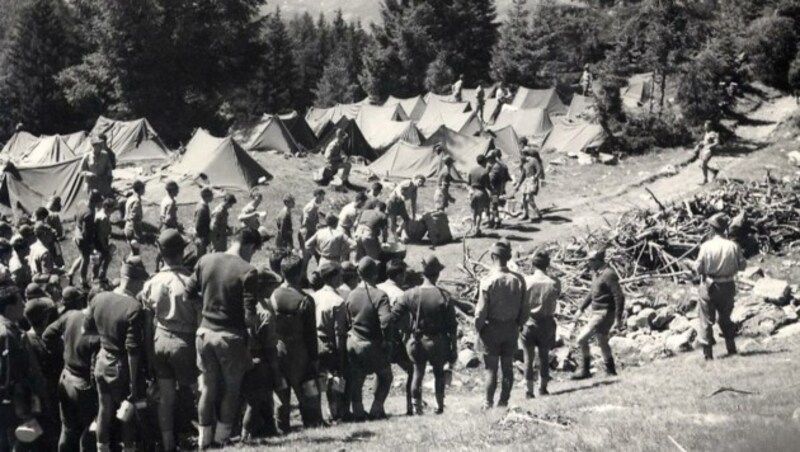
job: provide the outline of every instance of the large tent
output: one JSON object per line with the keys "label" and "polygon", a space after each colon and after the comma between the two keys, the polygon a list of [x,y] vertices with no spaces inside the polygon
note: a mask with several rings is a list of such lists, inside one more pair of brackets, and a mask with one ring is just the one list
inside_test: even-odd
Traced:
{"label": "large tent", "polygon": [[488,138],[464,135],[456,132],[444,126],[442,126],[423,143],[423,146],[433,146],[437,144],[441,145],[444,152],[451,156],[454,161],[454,165],[457,170],[464,173],[476,165],[476,159],[478,155],[486,154],[491,147],[492,140]]}
{"label": "large tent", "polygon": [[575,94],[573,97],[568,110],[567,117],[572,120],[576,120],[582,115],[589,112],[591,110],[596,108],[596,99],[592,96],[586,96]]}
{"label": "large tent", "polygon": [[414,124],[409,119],[401,105],[396,104],[392,105],[380,106],[367,105],[363,106],[355,121],[369,145],[379,153],[391,147],[395,142],[403,140],[412,144],[420,144],[423,137]]}
{"label": "large tent", "polygon": [[442,169],[443,165],[442,159],[443,155],[435,152],[433,146],[418,146],[401,141],[396,143],[379,158],[367,167],[369,171],[380,177],[410,178],[420,175],[430,178],[438,176]]}
{"label": "large tent", "polygon": [[445,126],[457,132],[467,135],[473,135],[477,133],[481,130],[481,124],[475,112],[471,110],[469,103],[465,102],[460,103],[443,101],[436,98],[431,97],[422,118],[418,121],[417,126],[424,136],[429,136],[436,132],[441,126]]}
{"label": "large tent", "polygon": [[[144,118],[128,121],[119,121],[100,116],[90,134],[94,136],[105,134],[109,148],[114,152],[118,163],[134,163],[146,161],[152,162],[169,160],[171,157],[170,153],[148,121]],[[83,153],[89,151],[91,147],[87,139],[78,152]]]}
{"label": "large tent", "polygon": [[561,100],[556,92],[555,88],[543,89],[533,89],[520,87],[517,92],[511,105],[515,109],[530,109],[539,108],[545,110],[550,116],[559,115],[563,115],[567,113],[567,108]]}
{"label": "large tent", "polygon": [[630,108],[634,108],[641,107],[650,102],[653,97],[654,84],[653,73],[644,73],[631,76],[628,80],[628,85],[622,89],[621,95],[623,100],[623,104]]}
{"label": "large tent", "polygon": [[32,214],[37,208],[46,204],[49,199],[56,195],[60,196],[62,201],[62,216],[69,218],[75,217],[86,200],[87,195],[81,174],[82,158],[78,157],[73,159],[47,165],[31,166],[16,166],[8,163],[3,170],[0,192],[0,200],[12,209],[15,215]]}
{"label": "large tent", "polygon": [[342,117],[336,124],[330,124],[322,131],[322,135],[316,148],[318,152],[324,152],[325,148],[335,137],[336,130],[342,129],[347,133],[348,137],[344,149],[347,155],[361,157],[368,161],[373,161],[378,157],[377,153],[368,143],[354,120]]}
{"label": "large tent", "polygon": [[519,142],[519,138],[513,127],[508,126],[497,130],[485,130],[481,135],[482,137],[491,139],[494,145],[494,148],[501,150],[505,158],[519,159],[521,152],[521,147]]}
{"label": "large tent", "polygon": [[[278,115],[288,129],[297,144],[301,146],[306,150],[313,149],[317,143],[317,138],[313,131],[302,115],[295,111],[290,112],[290,113]],[[266,117],[270,115],[263,115]]]}
{"label": "large tent", "polygon": [[88,135],[83,131],[77,132],[65,135],[61,135],[61,137],[71,150],[75,151],[78,150],[86,139]]}
{"label": "large tent", "polygon": [[73,159],[77,156],[62,136],[58,135],[43,137],[35,146],[19,159],[19,163],[31,166],[51,164]]}
{"label": "large tent", "polygon": [[589,123],[581,120],[575,121],[570,121],[566,119],[555,119],[553,129],[543,143],[543,149],[552,149],[556,152],[563,153],[570,155],[576,155],[581,152],[585,152],[590,148],[599,146],[606,140],[606,135],[603,129],[600,125]]}
{"label": "large tent", "polygon": [[169,168],[169,172],[191,178],[206,177],[210,185],[225,189],[231,189],[248,190],[257,185],[262,178],[271,179],[270,173],[257,162],[230,136],[222,138],[215,137],[202,129],[198,129],[187,145],[186,150],[181,159]]}
{"label": "large tent", "polygon": [[421,95],[419,96],[403,99],[390,96],[384,104],[384,106],[389,106],[398,104],[402,106],[403,109],[411,120],[415,121],[419,121],[424,113],[426,108],[426,104]]}
{"label": "large tent", "polygon": [[36,148],[40,146],[49,147],[56,141],[63,143],[68,147],[71,152],[77,155],[81,146],[86,138],[86,133],[82,131],[65,135],[44,135],[38,137],[25,131],[21,131],[14,134],[5,145],[0,153],[4,157],[12,161],[20,161],[25,156],[30,154]]}
{"label": "large tent", "polygon": [[337,124],[342,118],[353,119],[357,117],[358,113],[363,105],[363,103],[355,103],[353,104],[338,104],[329,108],[324,108],[310,107],[306,115],[306,121],[317,137],[321,138],[324,134],[325,129],[331,124]]}
{"label": "large tent", "polygon": [[287,127],[279,117],[266,115],[256,123],[249,126],[238,129],[233,134],[234,139],[245,149],[249,151],[264,151],[275,150],[289,155],[296,154],[299,150],[298,146]]}
{"label": "large tent", "polygon": [[490,129],[496,131],[511,126],[519,137],[535,138],[542,137],[552,129],[553,125],[549,116],[546,111],[540,108],[534,109],[522,109],[518,110],[506,109],[502,110],[494,124],[490,126]]}

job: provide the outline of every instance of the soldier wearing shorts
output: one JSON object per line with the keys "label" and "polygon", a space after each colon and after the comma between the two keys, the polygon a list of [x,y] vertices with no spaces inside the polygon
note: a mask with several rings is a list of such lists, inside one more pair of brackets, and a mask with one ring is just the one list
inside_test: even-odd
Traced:
{"label": "soldier wearing shorts", "polygon": [[549,380],[549,352],[556,344],[556,324],[554,316],[557,306],[558,299],[561,294],[561,286],[559,280],[546,274],[550,260],[548,254],[538,251],[534,256],[532,262],[535,269],[533,274],[525,277],[526,291],[526,308],[530,314],[522,330],[521,341],[524,354],[525,374],[527,391],[525,396],[530,399],[534,397],[534,361],[538,349],[540,384],[539,385],[539,395],[548,395],[547,385]]}
{"label": "soldier wearing shorts", "polygon": [[[101,292],[92,299],[84,327],[87,332],[95,332],[100,336],[101,349],[97,355],[94,372],[99,398],[99,408],[97,416],[97,452],[106,452],[110,450],[112,426],[115,413],[124,401],[135,403],[140,398],[139,389],[139,366],[144,344],[143,340],[144,316],[141,304],[135,297],[141,290],[148,277],[140,258],[133,257],[121,267],[120,286],[112,292]],[[136,437],[134,419],[122,423],[121,434],[126,451],[134,450]]]}
{"label": "soldier wearing shorts", "polygon": [[517,182],[514,189],[515,194],[522,187],[522,206],[524,211],[523,220],[529,220],[529,209],[533,210],[533,214],[536,221],[540,221],[542,217],[541,213],[536,205],[535,198],[540,190],[541,182],[544,178],[544,170],[541,162],[541,158],[536,150],[527,146],[527,139],[523,138],[519,141],[523,148],[520,165],[521,169],[521,176]]}
{"label": "soldier wearing shorts", "polygon": [[124,234],[129,244],[134,241],[141,243],[142,237],[142,222],[143,218],[142,197],[145,192],[145,184],[139,180],[135,180],[132,187],[133,193],[127,199],[125,203],[125,217]]}
{"label": "soldier wearing shorts", "polygon": [[713,180],[717,178],[720,169],[713,168],[709,166],[710,161],[713,156],[714,151],[719,145],[719,134],[714,130],[713,125],[710,121],[706,121],[704,125],[704,134],[703,141],[695,147],[695,156],[700,158],[701,162],[701,168],[703,175],[703,181],[701,185],[708,183],[708,172],[712,173]]}
{"label": "soldier wearing shorts", "polygon": [[500,241],[491,247],[491,254],[493,265],[489,274],[480,282],[479,299],[475,313],[475,325],[479,336],[478,349],[483,353],[486,370],[486,380],[484,409],[490,409],[494,404],[494,397],[498,381],[498,363],[502,371],[502,381],[500,397],[497,406],[502,407],[507,406],[513,384],[514,375],[513,360],[517,349],[519,332],[528,317],[525,308],[524,296],[526,289],[524,279],[519,275],[510,271],[507,265],[511,257],[510,244]]}
{"label": "soldier wearing shorts", "polygon": [[242,381],[245,374],[252,366],[252,358],[248,349],[248,327],[254,328],[258,321],[256,309],[259,289],[257,270],[249,263],[253,256],[262,245],[262,238],[258,231],[244,228],[226,253],[216,252],[203,256],[198,262],[188,284],[187,294],[202,297],[202,315],[196,337],[197,364],[201,373],[198,409],[199,432],[198,447],[207,448],[214,442],[219,445],[228,443],[233,425],[239,414],[239,403]]}
{"label": "soldier wearing shorts", "polygon": [[162,446],[165,451],[175,450],[176,439],[174,418],[177,398],[176,383],[182,388],[181,394],[193,400],[193,394],[196,390],[198,372],[196,362],[195,337],[197,329],[197,320],[201,309],[200,298],[193,294],[187,293],[187,288],[191,274],[182,264],[185,241],[177,230],[167,228],[159,235],[158,246],[165,265],[145,285],[139,297],[146,310],[147,321],[146,328],[156,330],[147,333],[148,340],[152,340],[152,352],[150,361],[157,380],[160,396],[158,411],[158,419],[162,437]]}
{"label": "soldier wearing shorts", "polygon": [[490,205],[489,188],[489,173],[486,167],[487,163],[486,155],[481,154],[476,157],[477,166],[471,169],[468,175],[470,206],[472,214],[474,233],[476,237],[481,235],[481,225],[484,213],[487,213]]}

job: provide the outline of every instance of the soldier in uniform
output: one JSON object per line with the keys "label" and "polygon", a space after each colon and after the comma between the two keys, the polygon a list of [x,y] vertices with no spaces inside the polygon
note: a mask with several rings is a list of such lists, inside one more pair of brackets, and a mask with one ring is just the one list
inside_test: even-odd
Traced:
{"label": "soldier in uniform", "polygon": [[233,194],[227,194],[221,204],[214,208],[211,214],[211,219],[210,236],[212,247],[215,252],[225,252],[228,247],[228,237],[230,233],[229,221],[229,209],[238,202]]}
{"label": "soldier in uniform", "polygon": [[522,187],[522,205],[524,213],[522,220],[529,220],[529,208],[533,210],[533,214],[536,221],[541,220],[542,216],[535,202],[535,197],[540,190],[541,182],[544,178],[544,170],[542,166],[541,159],[537,151],[528,145],[527,139],[523,138],[519,141],[523,146],[522,156],[520,164],[521,168],[521,175],[516,184],[514,190],[515,194]]}
{"label": "soldier in uniform", "polygon": [[125,219],[124,234],[129,244],[134,241],[141,243],[142,237],[142,221],[143,217],[142,202],[142,197],[145,192],[145,184],[139,180],[135,180],[132,187],[133,193],[127,199],[125,205]]}
{"label": "soldier in uniform", "polygon": [[[412,386],[414,371],[413,364],[407,352],[405,344],[410,331],[409,324],[399,324],[393,321],[392,330],[392,335],[390,339],[392,343],[391,349],[392,353],[391,361],[405,371],[407,375],[406,386],[406,409],[407,415],[413,415],[414,411],[412,392]],[[407,275],[407,265],[402,259],[395,259],[386,264],[386,281],[375,286],[388,295],[390,310],[394,307],[404,294],[403,287],[405,283]],[[402,320],[408,320],[403,317]]]}
{"label": "soldier in uniform", "polygon": [[543,252],[538,252],[534,255],[532,263],[535,269],[533,274],[525,277],[526,289],[526,300],[529,316],[521,333],[521,341],[524,354],[525,374],[527,387],[526,398],[534,398],[534,360],[538,349],[540,383],[539,381],[539,395],[548,395],[547,385],[549,380],[549,352],[555,346],[556,338],[556,322],[554,316],[561,291],[560,281],[546,273],[550,262],[549,256]]}
{"label": "soldier in uniform", "polygon": [[194,211],[195,231],[195,243],[198,260],[208,252],[208,248],[211,243],[211,214],[210,203],[213,198],[213,191],[209,187],[204,187],[200,193],[201,199],[196,206]]}

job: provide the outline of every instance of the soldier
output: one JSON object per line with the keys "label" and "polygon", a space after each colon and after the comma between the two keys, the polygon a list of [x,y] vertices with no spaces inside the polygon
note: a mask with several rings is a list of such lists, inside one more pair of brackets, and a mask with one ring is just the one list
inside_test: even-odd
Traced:
{"label": "soldier", "polygon": [[278,423],[281,430],[287,434],[290,429],[290,391],[294,392],[300,406],[300,412],[305,427],[314,427],[322,424],[317,385],[318,370],[318,351],[315,301],[299,287],[302,278],[302,260],[295,256],[287,256],[281,263],[281,271],[285,282],[271,294],[271,306],[276,318],[278,360],[281,372],[289,386],[277,392],[281,405],[278,410]]}
{"label": "soldier", "polygon": [[427,363],[431,364],[435,379],[436,414],[442,414],[444,410],[445,384],[445,364],[455,362],[457,355],[457,322],[454,305],[449,295],[443,290],[436,286],[440,274],[444,267],[435,256],[429,256],[422,260],[423,285],[405,291],[392,310],[392,319],[395,323],[410,326],[408,338],[404,345],[413,365],[413,382],[411,388],[414,412],[419,415],[423,413],[422,394],[422,384]]}
{"label": "soldier", "polygon": [[335,176],[341,168],[342,170],[341,181],[343,185],[347,185],[351,165],[349,159],[344,150],[348,139],[348,134],[344,129],[338,128],[335,133],[335,137],[327,145],[323,153],[327,165],[331,172],[331,177]]}
{"label": "soldier", "polygon": [[541,158],[536,150],[528,146],[527,138],[521,138],[520,143],[523,147],[522,155],[520,163],[521,171],[521,175],[514,188],[514,194],[522,187],[522,204],[524,212],[522,219],[529,220],[529,208],[533,210],[533,214],[536,221],[540,221],[542,216],[535,202],[535,197],[538,193],[544,176],[544,170],[541,162]]}
{"label": "soldier", "polygon": [[50,246],[54,238],[54,234],[51,228],[42,222],[37,222],[33,229],[36,236],[36,242],[30,247],[30,251],[27,258],[33,277],[40,275],[44,275],[48,277],[56,273],[56,268],[52,253],[50,251]]}
{"label": "soldier", "polygon": [[501,226],[500,213],[500,207],[505,204],[503,199],[506,193],[506,186],[511,180],[508,168],[501,159],[501,151],[497,149],[492,149],[487,156],[488,161],[487,166],[489,173],[491,207],[489,213],[490,227],[498,228]]}
{"label": "soldier", "polygon": [[490,204],[489,189],[489,175],[486,156],[481,154],[476,157],[477,166],[471,169],[468,175],[470,206],[472,213],[473,228],[475,237],[479,237],[482,235],[481,230],[481,226],[483,214],[488,212]]}
{"label": "soldier", "polygon": [[210,203],[213,198],[213,191],[208,187],[204,187],[200,193],[201,199],[198,203],[194,211],[195,229],[195,243],[198,259],[205,255],[211,242],[211,214]]}
{"label": "soldier", "polygon": [[338,224],[338,218],[331,214],[325,218],[326,227],[317,230],[313,236],[306,241],[305,248],[319,256],[318,266],[322,266],[325,262],[335,262],[340,263],[349,259],[351,250],[356,248],[356,242],[348,237]]}
{"label": "soldier", "polygon": [[357,243],[356,250],[356,259],[360,259],[366,255],[376,260],[380,259],[381,243],[386,241],[388,233],[388,221],[385,213],[386,209],[386,204],[378,200],[371,209],[366,208],[362,211],[358,221],[354,235]]}
{"label": "soldier", "polygon": [[348,237],[353,237],[354,228],[358,220],[359,216],[367,201],[367,195],[363,192],[359,192],[353,201],[345,205],[341,210],[339,214],[339,226]]}
{"label": "soldier", "polygon": [[93,269],[93,274],[96,279],[104,282],[107,278],[107,271],[111,261],[112,256],[111,241],[111,223],[110,216],[115,208],[115,200],[112,198],[105,198],[102,203],[102,208],[97,210],[95,214],[95,242],[94,246],[99,255],[99,259]]}
{"label": "soldier", "polygon": [[705,359],[712,360],[715,341],[713,331],[713,323],[717,320],[724,337],[728,354],[733,355],[737,353],[735,342],[736,327],[731,318],[736,294],[735,275],[746,268],[746,261],[739,245],[726,237],[730,219],[722,212],[709,218],[708,223],[712,231],[712,237],[702,245],[694,267],[697,275],[702,278],[700,289],[700,301],[698,308],[699,327],[698,332],[698,341],[702,346]]}
{"label": "soldier", "polygon": [[369,413],[369,419],[385,419],[384,404],[390,390],[393,377],[390,363],[391,351],[391,313],[387,294],[375,287],[375,283],[378,277],[378,263],[369,257],[363,257],[358,264],[358,273],[362,282],[350,292],[346,300],[349,323],[349,330],[347,342],[349,373],[347,384],[353,412],[354,419],[358,421],[368,418],[363,403],[363,387],[366,376],[375,373],[377,378],[373,403]]}
{"label": "soldier", "polygon": [[233,194],[226,194],[222,203],[213,209],[211,216],[210,238],[213,250],[216,252],[225,252],[228,247],[228,237],[231,231],[228,223],[229,217],[229,209],[238,202]]}
{"label": "soldier", "polygon": [[524,354],[525,374],[527,389],[526,398],[534,398],[534,361],[538,348],[539,356],[539,395],[548,395],[547,385],[549,380],[549,352],[556,344],[556,324],[554,316],[561,291],[560,281],[546,273],[550,262],[549,256],[543,252],[538,252],[534,255],[532,263],[535,269],[532,275],[525,277],[526,291],[526,300],[529,316],[521,333],[521,341]]}
{"label": "soldier", "polygon": [[[122,266],[120,277],[120,286],[112,292],[103,292],[95,296],[91,302],[85,324],[85,331],[95,332],[101,337],[101,349],[97,356],[94,372],[99,398],[99,408],[97,416],[97,452],[106,452],[110,451],[112,421],[117,410],[124,402],[133,403],[139,400],[139,364],[142,353],[144,317],[141,305],[134,297],[140,292],[148,276],[140,259],[136,256]],[[133,418],[122,421],[121,436],[126,450],[134,450],[136,437]]]}
{"label": "soldier", "polygon": [[196,391],[198,372],[196,362],[195,335],[198,327],[197,323],[201,309],[199,297],[186,291],[191,274],[183,265],[183,254],[186,243],[178,231],[173,229],[164,229],[158,239],[158,247],[165,265],[145,285],[138,297],[145,309],[146,320],[145,325],[147,342],[151,344],[148,360],[153,368],[158,385],[160,396],[158,408],[158,420],[162,438],[162,447],[164,451],[174,451],[176,446],[175,424],[174,420],[177,394],[176,383],[193,401],[193,395]]}
{"label": "soldier", "polygon": [[706,121],[704,124],[704,134],[703,141],[695,147],[695,156],[701,158],[701,168],[703,175],[703,181],[700,185],[704,185],[708,183],[708,173],[711,172],[714,180],[718,177],[719,169],[713,168],[709,166],[710,161],[714,154],[714,152],[719,145],[720,138],[718,132],[715,132],[712,121]]}
{"label": "soldier", "polygon": [[142,197],[145,192],[145,184],[139,180],[135,180],[132,187],[133,193],[127,199],[125,205],[125,219],[124,234],[129,244],[135,241],[141,243],[142,237],[142,221],[143,217],[142,202]]}
{"label": "soldier", "polygon": [[87,278],[90,261],[90,257],[93,251],[96,240],[95,211],[101,206],[102,200],[102,196],[97,192],[92,192],[89,197],[89,202],[87,208],[78,216],[76,232],[74,239],[80,254],[71,267],[69,274],[70,282],[79,268],[80,270],[80,285],[84,287],[88,287],[88,282]]}
{"label": "soldier", "polygon": [[489,274],[480,283],[479,298],[475,313],[475,324],[479,337],[479,350],[483,351],[486,370],[486,381],[484,409],[493,407],[498,380],[498,362],[502,370],[502,381],[500,397],[497,406],[504,407],[508,405],[514,377],[513,359],[516,352],[519,332],[527,319],[524,298],[526,289],[524,279],[519,275],[510,271],[508,265],[511,255],[510,245],[502,240],[491,247],[492,268]]}
{"label": "soldier", "polygon": [[316,233],[320,221],[319,216],[319,208],[325,200],[325,190],[317,188],[313,193],[313,198],[304,206],[301,214],[300,229],[298,236],[298,241],[301,247],[304,247],[306,241]]}
{"label": "soldier", "polygon": [[[409,222],[416,219],[417,209],[417,198],[418,188],[424,186],[426,179],[423,175],[417,175],[411,180],[407,180],[402,182],[397,185],[390,195],[387,201],[387,216],[389,224],[389,229],[396,242],[399,240],[401,233],[399,229],[398,218],[403,220],[405,228]],[[410,216],[406,206],[406,201],[409,201],[411,209]]]}
{"label": "soldier", "polygon": [[97,136],[92,136],[90,140],[92,147],[92,152],[87,153],[83,158],[81,165],[81,174],[84,179],[88,194],[96,191],[100,193],[102,197],[107,197],[111,195],[111,183],[113,179],[112,173],[115,166],[111,151],[107,150],[105,134]]}
{"label": "soldier", "polygon": [[295,206],[295,198],[291,195],[286,195],[283,200],[284,207],[283,208],[276,219],[277,230],[276,239],[276,245],[278,249],[292,250],[294,245],[294,239],[292,219],[292,211]]}
{"label": "soldier", "polygon": [[176,229],[180,231],[182,229],[178,223],[177,208],[177,203],[176,198],[180,191],[178,185],[175,181],[169,180],[165,183],[166,196],[163,199],[160,205],[160,213],[159,217],[160,221],[160,229]]}
{"label": "soldier", "polygon": [[580,371],[572,378],[576,380],[591,378],[591,356],[589,342],[596,335],[603,357],[606,373],[610,375],[617,375],[615,363],[609,343],[609,335],[613,326],[617,330],[624,328],[623,318],[625,301],[618,275],[605,261],[605,250],[598,250],[589,255],[588,262],[589,269],[593,274],[590,292],[580,307],[577,316],[581,315],[591,304],[592,312],[589,321],[580,334],[577,340],[582,353],[582,365]]}
{"label": "soldier", "polygon": [[[400,324],[393,322],[390,340],[392,343],[392,352],[391,361],[403,369],[407,373],[406,388],[406,411],[407,415],[413,415],[414,411],[412,392],[412,384],[414,369],[413,364],[406,350],[406,343],[410,329],[409,324]],[[402,259],[393,259],[386,266],[386,281],[376,286],[379,290],[384,292],[388,297],[390,310],[394,307],[404,294],[403,286],[405,283],[407,275],[407,265]],[[404,318],[401,320],[408,320]]]}
{"label": "soldier", "polygon": [[251,192],[251,200],[241,211],[237,219],[240,223],[240,227],[246,228],[250,228],[257,231],[261,226],[261,220],[266,217],[266,212],[261,212],[257,210],[262,201],[263,197],[259,192]]}

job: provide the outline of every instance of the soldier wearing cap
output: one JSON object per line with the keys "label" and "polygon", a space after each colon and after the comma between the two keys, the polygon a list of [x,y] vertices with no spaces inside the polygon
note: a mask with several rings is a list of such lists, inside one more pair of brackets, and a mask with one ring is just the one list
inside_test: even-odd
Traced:
{"label": "soldier wearing cap", "polygon": [[105,135],[91,136],[92,152],[86,154],[81,163],[81,175],[84,179],[88,194],[97,191],[104,197],[111,195],[111,183],[113,179],[113,171],[115,163],[111,156],[111,151],[107,149]]}
{"label": "soldier wearing cap", "polygon": [[148,356],[148,360],[154,371],[160,394],[158,410],[158,419],[164,450],[170,451],[175,448],[175,428],[174,417],[177,397],[176,384],[193,400],[193,393],[196,392],[198,371],[196,364],[195,338],[201,306],[199,297],[186,291],[192,274],[182,265],[184,250],[186,244],[180,233],[174,229],[165,229],[160,234],[157,243],[164,265],[144,286],[138,297],[145,309],[145,327]]}
{"label": "soldier wearing cap", "polygon": [[319,355],[319,366],[320,392],[326,393],[331,420],[337,421],[344,417],[346,408],[343,391],[339,391],[337,387],[344,379],[347,361],[347,349],[346,345],[348,328],[345,301],[336,289],[341,283],[341,266],[335,262],[326,262],[316,269],[324,285],[321,289],[313,293],[316,309],[317,332]]}
{"label": "soldier wearing cap", "polygon": [[582,315],[585,310],[591,306],[591,314],[588,323],[580,333],[577,340],[582,353],[581,369],[573,378],[577,380],[591,378],[591,355],[589,342],[595,335],[603,357],[606,375],[617,375],[615,363],[609,343],[609,337],[612,327],[620,331],[624,326],[623,320],[625,300],[617,273],[605,261],[605,250],[599,250],[590,254],[588,261],[589,270],[593,275],[590,290],[580,307],[577,316]]}
{"label": "soldier wearing cap", "polygon": [[488,213],[490,205],[489,189],[490,187],[489,176],[489,172],[487,168],[487,159],[485,155],[481,154],[476,157],[477,165],[470,170],[468,174],[470,205],[472,212],[473,227],[475,236],[481,236],[481,225],[484,213]]}
{"label": "soldier wearing cap", "polygon": [[545,175],[540,156],[536,150],[528,146],[527,139],[523,138],[519,141],[523,148],[520,164],[521,174],[514,188],[514,194],[522,187],[522,206],[524,211],[523,220],[529,220],[529,208],[533,210],[533,214],[536,221],[541,220],[542,216],[535,202],[535,197],[538,193],[541,185],[541,181],[544,180]]}
{"label": "soldier wearing cap", "polygon": [[134,180],[132,187],[133,193],[127,199],[125,203],[125,217],[124,234],[129,244],[135,240],[141,243],[142,237],[142,222],[143,218],[142,197],[145,192],[145,184],[140,180]]}
{"label": "soldier wearing cap", "polygon": [[289,432],[290,412],[290,391],[294,392],[300,406],[300,413],[305,427],[319,426],[322,420],[317,389],[318,367],[318,351],[315,300],[300,289],[300,284],[303,274],[303,264],[301,259],[295,256],[288,256],[281,262],[281,271],[285,282],[272,293],[270,304],[275,314],[278,340],[277,350],[280,369],[289,386],[276,392],[282,404],[278,410],[278,424],[282,431]]}
{"label": "soldier wearing cap", "polygon": [[554,316],[558,306],[558,299],[561,294],[561,285],[559,280],[547,274],[550,261],[549,255],[541,251],[534,254],[532,262],[535,270],[533,274],[525,277],[526,291],[526,306],[529,316],[523,328],[521,335],[521,343],[524,354],[525,374],[527,390],[526,398],[534,398],[534,361],[538,348],[539,368],[539,395],[548,395],[547,387],[549,379],[549,352],[556,344],[556,322]]}
{"label": "soldier wearing cap", "polygon": [[[393,321],[392,330],[392,334],[389,339],[392,343],[392,350],[391,362],[398,365],[407,373],[406,388],[406,409],[407,415],[413,415],[414,410],[412,392],[412,382],[414,369],[413,364],[406,350],[405,344],[408,337],[409,329],[408,325],[401,325]],[[388,296],[390,309],[393,308],[404,293],[403,287],[405,283],[407,275],[407,265],[402,259],[394,259],[386,264],[386,281],[375,286]]]}
{"label": "soldier wearing cap", "polygon": [[213,193],[212,189],[208,187],[203,187],[200,193],[201,199],[196,206],[194,213],[195,235],[195,244],[198,259],[208,252],[208,248],[211,242],[211,214],[210,203],[213,199]]}
{"label": "soldier wearing cap", "polygon": [[230,235],[229,218],[229,209],[238,202],[233,194],[226,194],[222,203],[213,209],[211,214],[210,237],[212,247],[214,252],[225,252],[228,247],[228,236]]}
{"label": "soldier wearing cap", "polygon": [[500,397],[497,406],[507,406],[513,384],[513,359],[517,349],[517,342],[520,330],[528,318],[524,298],[526,289],[524,279],[519,275],[510,271],[507,265],[511,258],[510,244],[501,240],[491,247],[492,267],[489,274],[480,283],[479,298],[475,313],[475,325],[479,336],[478,349],[483,352],[486,371],[486,381],[484,409],[492,408],[498,381],[498,363],[502,371],[502,381]]}
{"label": "soldier wearing cap", "polygon": [[[390,195],[387,201],[387,215],[389,223],[389,230],[397,242],[401,234],[399,228],[398,219],[402,219],[406,228],[410,221],[416,220],[417,210],[417,199],[419,187],[425,186],[426,178],[422,175],[417,175],[411,180],[403,181],[396,186]],[[408,200],[410,207],[410,216],[406,206]]]}
{"label": "soldier wearing cap", "polygon": [[[135,402],[140,398],[138,380],[140,372],[139,365],[144,345],[144,317],[142,306],[135,297],[141,290],[148,276],[140,258],[135,257],[128,260],[121,268],[120,285],[112,292],[101,292],[92,299],[84,327],[86,331],[98,333],[101,340],[101,349],[97,356],[94,373],[99,397],[99,408],[97,416],[97,452],[110,451],[111,429],[112,420],[116,411],[125,400]],[[122,423],[122,441],[127,450],[134,450],[136,437],[133,420]]]}
{"label": "soldier wearing cap", "polygon": [[63,348],[63,365],[58,386],[58,401],[61,423],[61,434],[59,440],[59,451],[85,450],[93,448],[88,430],[98,411],[98,395],[93,386],[91,372],[93,357],[100,348],[100,339],[98,335],[83,332],[83,326],[86,319],[85,298],[81,292],[73,287],[66,287],[63,293],[63,304],[65,311],[58,319],[47,327],[42,336],[44,342],[49,352],[54,354]]}
{"label": "soldier wearing cap", "polygon": [[380,259],[381,243],[385,242],[388,236],[388,220],[385,213],[386,209],[386,204],[378,200],[370,209],[366,208],[361,212],[354,235],[357,244],[356,249],[356,259],[360,259],[366,255],[376,260]]}
{"label": "soldier wearing cap", "polygon": [[196,340],[198,368],[201,372],[200,387],[200,397],[198,405],[199,437],[198,442],[201,448],[209,447],[211,443],[224,444],[229,440],[232,428],[239,412],[239,400],[243,376],[252,367],[252,358],[248,349],[248,331],[256,327],[258,322],[257,309],[259,291],[257,270],[249,263],[262,244],[262,236],[256,231],[244,228],[226,253],[214,252],[199,259],[187,287],[187,294],[203,297],[202,314]]}
{"label": "soldier wearing cap", "polygon": [[436,285],[439,276],[444,267],[435,255],[423,258],[422,269],[424,280],[422,285],[405,291],[392,309],[392,320],[395,324],[408,326],[404,347],[413,364],[413,376],[411,390],[413,397],[413,406],[415,414],[423,414],[422,396],[422,384],[427,363],[431,364],[435,378],[436,414],[443,414],[445,390],[445,364],[454,362],[457,357],[457,322],[454,304],[449,294]]}
{"label": "soldier wearing cap", "polygon": [[357,245],[356,241],[347,236],[345,232],[338,225],[338,218],[332,214],[325,217],[326,227],[317,230],[313,236],[306,241],[304,245],[306,249],[319,256],[318,267],[327,262],[335,262],[340,263],[349,259],[351,250],[355,249]]}
{"label": "soldier wearing cap", "polygon": [[160,229],[181,229],[178,220],[178,207],[176,198],[180,190],[176,181],[168,180],[165,184],[166,195],[162,200],[160,207],[160,213],[159,217],[160,221]]}
{"label": "soldier wearing cap", "polygon": [[722,212],[709,218],[708,223],[712,232],[711,238],[702,244],[695,265],[695,272],[702,279],[700,289],[700,302],[698,306],[699,327],[698,332],[698,342],[702,345],[704,357],[708,360],[713,359],[713,346],[715,342],[713,331],[714,321],[718,322],[724,338],[728,354],[736,354],[735,336],[736,328],[731,319],[736,294],[735,275],[746,268],[746,261],[740,246],[726,236],[730,221],[729,217]]}
{"label": "soldier wearing cap", "polygon": [[346,300],[349,323],[349,329],[347,342],[349,373],[347,381],[348,391],[352,405],[353,415],[356,420],[364,420],[367,416],[363,404],[363,385],[367,376],[374,373],[377,378],[373,403],[369,413],[371,419],[385,418],[384,404],[389,392],[393,378],[390,362],[391,352],[391,312],[387,295],[375,286],[378,275],[378,263],[369,257],[363,257],[358,264],[358,273],[362,282],[350,292]]}

